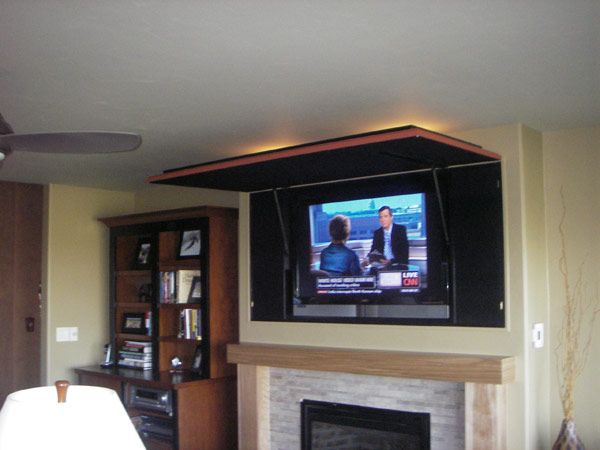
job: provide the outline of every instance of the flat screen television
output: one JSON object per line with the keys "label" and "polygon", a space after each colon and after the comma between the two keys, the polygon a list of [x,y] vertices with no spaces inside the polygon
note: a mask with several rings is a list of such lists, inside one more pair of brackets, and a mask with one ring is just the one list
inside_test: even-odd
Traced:
{"label": "flat screen television", "polygon": [[[435,176],[432,170],[251,193],[250,197],[251,293],[252,320],[279,320],[325,322],[478,326],[504,326],[503,248],[500,167],[496,165],[443,170]],[[394,224],[388,238],[381,228],[387,228],[386,220]]]}
{"label": "flat screen television", "polygon": [[351,318],[378,321],[403,319],[449,320],[451,315],[449,265],[449,250],[443,235],[443,225],[438,195],[431,175],[423,177],[403,178],[402,183],[397,180],[385,180],[375,184],[362,182],[329,186],[327,190],[298,192],[294,199],[289,227],[291,240],[290,263],[293,287],[291,315],[299,319],[308,317]]}

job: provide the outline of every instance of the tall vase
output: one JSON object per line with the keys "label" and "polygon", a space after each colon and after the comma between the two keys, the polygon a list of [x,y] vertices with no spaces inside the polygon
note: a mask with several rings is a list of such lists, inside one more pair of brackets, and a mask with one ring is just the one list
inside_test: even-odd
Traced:
{"label": "tall vase", "polygon": [[575,424],[572,420],[563,419],[561,426],[560,431],[556,440],[553,446],[552,445],[552,450],[585,450],[584,446],[579,438],[576,433],[576,429]]}

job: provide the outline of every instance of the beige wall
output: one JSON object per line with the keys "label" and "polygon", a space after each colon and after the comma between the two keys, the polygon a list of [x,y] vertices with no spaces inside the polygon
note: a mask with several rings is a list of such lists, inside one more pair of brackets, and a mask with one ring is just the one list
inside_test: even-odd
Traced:
{"label": "beige wall", "polygon": [[[47,186],[46,206],[47,210],[46,225],[46,252],[43,270],[45,274],[43,301],[44,328],[43,333],[43,365],[47,385],[59,379],[73,380],[72,367],[100,363],[102,355],[103,346],[108,340],[108,235],[104,225],[97,221],[97,217],[124,214],[132,211],[135,197],[130,193],[57,185]],[[56,327],[79,327],[79,340],[75,342],[56,342]]]}
{"label": "beige wall", "polygon": [[524,222],[524,235],[525,239],[524,254],[525,261],[523,278],[524,282],[525,307],[522,322],[525,331],[524,350],[526,366],[525,372],[526,398],[525,410],[526,426],[526,441],[531,449],[543,449],[550,448],[549,435],[549,382],[547,377],[549,364],[549,348],[547,344],[541,349],[534,348],[528,334],[536,323],[541,323],[548,329],[548,301],[546,259],[547,261],[545,223],[542,137],[540,133],[527,127],[521,127],[523,180]]}
{"label": "beige wall", "polygon": [[146,189],[136,192],[135,199],[135,212],[145,212],[190,207],[204,205],[238,208],[238,193],[234,192],[206,189],[179,187],[174,186],[150,185]]}
{"label": "beige wall", "polygon": [[[564,299],[562,282],[558,268],[560,246],[558,242],[558,226],[562,209],[560,199],[560,190],[562,186],[567,207],[566,231],[567,237],[567,254],[573,277],[578,265],[585,261],[584,273],[589,282],[588,287],[599,291],[598,276],[600,269],[600,125],[593,128],[576,129],[543,133],[544,165],[544,176],[546,180],[546,219],[548,251],[548,270],[550,301],[550,331],[548,335],[552,359],[548,376],[551,386],[550,392],[551,414],[551,438],[555,439],[562,417],[562,411],[560,406],[553,350],[556,344],[556,335],[561,323],[562,313],[561,306]],[[589,361],[576,385],[575,417],[578,433],[588,449],[600,449],[600,325],[597,321]]]}

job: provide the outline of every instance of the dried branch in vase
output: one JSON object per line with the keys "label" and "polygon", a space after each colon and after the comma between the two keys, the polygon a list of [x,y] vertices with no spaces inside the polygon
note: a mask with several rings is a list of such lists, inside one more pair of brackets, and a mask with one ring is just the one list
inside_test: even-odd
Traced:
{"label": "dried branch in vase", "polygon": [[585,260],[578,267],[573,286],[570,282],[570,273],[567,256],[565,223],[566,217],[566,205],[563,193],[561,188],[562,215],[559,226],[560,249],[559,268],[562,276],[565,299],[563,307],[563,317],[561,329],[559,330],[558,341],[555,351],[561,403],[565,420],[573,421],[574,411],[574,394],[575,384],[584,367],[589,355],[589,351],[592,339],[594,323],[600,312],[600,304],[597,290],[591,292],[584,276]]}

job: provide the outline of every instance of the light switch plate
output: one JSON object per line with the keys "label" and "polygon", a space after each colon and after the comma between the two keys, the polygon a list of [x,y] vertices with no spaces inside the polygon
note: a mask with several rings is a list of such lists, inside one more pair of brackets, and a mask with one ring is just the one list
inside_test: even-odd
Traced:
{"label": "light switch plate", "polygon": [[78,327],[56,327],[56,342],[63,342],[78,341]]}

